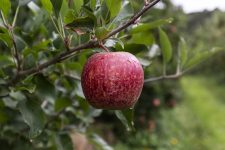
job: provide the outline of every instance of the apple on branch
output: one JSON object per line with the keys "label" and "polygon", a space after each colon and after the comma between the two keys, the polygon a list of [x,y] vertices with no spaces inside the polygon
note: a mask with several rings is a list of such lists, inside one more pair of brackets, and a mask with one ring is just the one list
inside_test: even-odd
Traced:
{"label": "apple on branch", "polygon": [[142,67],[137,58],[133,55],[127,52],[102,52],[92,55],[87,61],[82,72],[81,81],[83,92],[87,100],[93,107],[103,109],[125,109],[133,107],[137,101],[141,93],[143,87],[144,79],[144,75]]}

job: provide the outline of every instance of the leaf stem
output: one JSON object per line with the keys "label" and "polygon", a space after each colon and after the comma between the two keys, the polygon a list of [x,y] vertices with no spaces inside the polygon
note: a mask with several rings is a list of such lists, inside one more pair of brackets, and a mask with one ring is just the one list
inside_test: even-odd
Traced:
{"label": "leaf stem", "polygon": [[1,16],[3,21],[4,26],[8,29],[8,25],[6,20],[2,11],[0,11]]}
{"label": "leaf stem", "polygon": [[166,76],[166,64],[167,63],[163,62],[163,76]]}
{"label": "leaf stem", "polygon": [[102,41],[99,42],[99,47],[103,49],[104,51],[109,52],[110,52],[108,48],[104,46],[104,43],[103,45]]}
{"label": "leaf stem", "polygon": [[16,43],[16,41],[13,30],[13,27],[9,27],[9,29],[11,36],[13,44],[14,54],[15,60],[16,58],[17,66],[17,71],[18,73],[21,69],[21,62],[18,50]]}
{"label": "leaf stem", "polygon": [[60,23],[63,37],[65,38],[66,37],[63,24],[62,18],[61,14],[59,18],[60,19]]}
{"label": "leaf stem", "polygon": [[154,82],[155,81],[167,79],[177,79],[182,76],[183,73],[178,73],[180,74],[175,73],[177,74],[169,75],[163,75],[158,77],[154,77],[147,79],[144,80],[144,83]]}
{"label": "leaf stem", "polygon": [[12,27],[14,27],[15,26],[18,15],[19,9],[21,7],[17,6],[15,14],[13,20]]}
{"label": "leaf stem", "polygon": [[60,31],[55,22],[53,17],[51,15],[50,17],[52,22],[56,30],[60,36],[63,41],[64,39]]}

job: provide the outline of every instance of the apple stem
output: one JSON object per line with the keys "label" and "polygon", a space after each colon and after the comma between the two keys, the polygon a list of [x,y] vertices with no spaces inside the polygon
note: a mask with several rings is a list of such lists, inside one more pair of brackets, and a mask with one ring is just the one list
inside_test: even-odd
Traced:
{"label": "apple stem", "polygon": [[104,45],[101,40],[99,43],[99,47],[103,49],[104,51],[109,52],[111,51],[106,47]]}

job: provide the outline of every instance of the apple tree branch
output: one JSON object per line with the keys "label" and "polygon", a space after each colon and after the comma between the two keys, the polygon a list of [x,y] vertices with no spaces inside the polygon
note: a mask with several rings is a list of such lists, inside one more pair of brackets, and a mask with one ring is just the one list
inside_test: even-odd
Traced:
{"label": "apple tree branch", "polygon": [[[35,74],[48,67],[55,64],[65,60],[71,57],[67,57],[70,56],[81,50],[86,49],[98,47],[102,47],[101,46],[97,40],[90,40],[89,42],[79,45],[73,48],[71,48],[67,51],[65,51],[61,53],[44,63],[30,69],[24,70],[20,70],[15,76],[9,83],[9,85],[13,85],[17,83],[25,77],[29,75]],[[147,11],[159,2],[161,0],[155,0],[151,2],[146,4],[146,2],[142,9],[132,17],[124,24],[115,29],[108,34],[103,40],[105,40],[118,33],[125,29],[129,26],[135,23],[135,21],[139,18]],[[18,58],[17,59],[18,65],[20,61]]]}

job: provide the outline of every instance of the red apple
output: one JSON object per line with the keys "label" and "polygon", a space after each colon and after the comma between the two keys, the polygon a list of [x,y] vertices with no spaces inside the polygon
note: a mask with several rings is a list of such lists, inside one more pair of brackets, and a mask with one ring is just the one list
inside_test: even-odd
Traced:
{"label": "red apple", "polygon": [[137,101],[141,93],[144,81],[144,75],[142,67],[137,58],[133,55],[127,52],[104,52],[95,54],[89,58],[84,67],[82,74],[81,81],[83,92],[87,100],[92,106],[96,108],[107,109],[124,109],[133,107]]}

